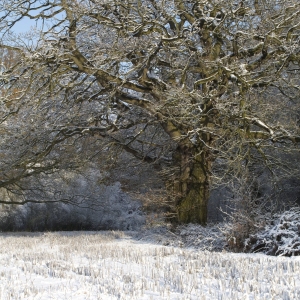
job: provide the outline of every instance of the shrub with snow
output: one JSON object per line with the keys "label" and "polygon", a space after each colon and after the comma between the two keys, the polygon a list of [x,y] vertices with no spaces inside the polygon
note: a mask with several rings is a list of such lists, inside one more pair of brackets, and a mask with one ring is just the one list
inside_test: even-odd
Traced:
{"label": "shrub with snow", "polygon": [[141,203],[130,198],[121,188],[121,184],[117,182],[113,185],[108,186],[98,185],[93,186],[89,185],[81,179],[80,184],[74,185],[74,187],[69,187],[70,191],[66,190],[64,195],[66,199],[74,194],[78,195],[78,204],[73,205],[69,203],[28,203],[24,205],[4,210],[0,210],[0,231],[32,231],[85,230],[138,230],[145,222],[145,217],[141,207]]}
{"label": "shrub with snow", "polygon": [[203,251],[205,250],[210,251],[216,251],[218,252],[223,250],[226,246],[226,239],[222,231],[222,224],[209,224],[205,227],[198,225],[194,224],[190,224],[185,226],[180,226],[176,229],[178,234],[181,238],[184,245],[189,247],[193,247]]}
{"label": "shrub with snow", "polygon": [[269,224],[264,229],[256,234],[251,235],[245,242],[245,250],[249,252],[262,252],[268,255],[285,256],[296,256],[300,255],[300,207],[294,207],[289,210],[281,214],[276,214]]}
{"label": "shrub with snow", "polygon": [[220,252],[226,248],[226,238],[223,232],[223,228],[224,224],[209,224],[205,227],[197,224],[193,224],[181,225],[175,228],[170,224],[165,223],[160,225],[149,227],[144,227],[141,231],[134,233],[134,238],[145,241],[152,242],[163,245],[181,247],[190,247],[202,251],[209,251]]}

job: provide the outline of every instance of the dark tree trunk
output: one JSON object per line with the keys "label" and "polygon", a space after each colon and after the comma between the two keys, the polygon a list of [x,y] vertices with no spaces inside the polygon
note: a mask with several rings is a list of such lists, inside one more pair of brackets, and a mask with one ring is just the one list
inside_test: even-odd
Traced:
{"label": "dark tree trunk", "polygon": [[210,189],[209,180],[210,182],[211,161],[209,153],[194,146],[181,145],[180,144],[174,157],[175,162],[179,165],[180,172],[178,178],[174,184],[174,191],[179,197],[177,207],[178,219],[179,223],[196,223],[204,225],[207,223],[207,211]]}

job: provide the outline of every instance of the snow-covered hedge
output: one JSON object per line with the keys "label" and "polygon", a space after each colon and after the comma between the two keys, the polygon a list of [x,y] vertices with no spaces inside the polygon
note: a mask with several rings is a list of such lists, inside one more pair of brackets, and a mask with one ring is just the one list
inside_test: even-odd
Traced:
{"label": "snow-covered hedge", "polygon": [[285,213],[275,215],[272,219],[270,223],[266,226],[264,230],[250,236],[245,242],[245,250],[248,252],[262,252],[268,255],[285,256],[296,256],[300,255],[300,207],[294,207],[289,210],[284,212]]}
{"label": "snow-covered hedge", "polygon": [[75,192],[82,197],[78,197],[78,205],[62,203],[28,203],[24,205],[9,209],[0,209],[0,231],[43,231],[72,230],[138,230],[145,222],[145,216],[141,207],[141,203],[130,198],[126,193],[122,191],[120,183],[116,182],[114,185],[108,186],[101,185],[94,187],[87,184],[83,186],[77,185],[77,189],[73,188],[72,192]]}

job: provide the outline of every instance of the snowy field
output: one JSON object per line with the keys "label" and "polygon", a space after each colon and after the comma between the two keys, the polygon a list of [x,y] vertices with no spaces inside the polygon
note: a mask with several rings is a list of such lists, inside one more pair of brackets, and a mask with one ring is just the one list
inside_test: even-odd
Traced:
{"label": "snowy field", "polygon": [[59,232],[55,233],[0,233],[0,300],[15,299],[59,299],[63,300],[106,299],[215,299],[300,299],[300,257],[268,257],[260,254],[254,255],[204,252],[198,250],[163,246],[142,242],[132,238],[121,232]]}

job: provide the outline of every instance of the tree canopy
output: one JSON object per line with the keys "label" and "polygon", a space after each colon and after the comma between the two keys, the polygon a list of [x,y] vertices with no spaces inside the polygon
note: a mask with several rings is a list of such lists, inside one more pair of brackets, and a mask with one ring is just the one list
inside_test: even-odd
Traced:
{"label": "tree canopy", "polygon": [[[14,1],[0,0],[0,46],[2,51],[0,129],[2,137],[0,144],[0,187],[15,192],[31,177],[54,172],[60,169],[77,168],[94,158],[111,159],[112,149],[128,152],[139,160],[159,165],[168,190],[175,195],[177,217],[180,222],[206,223],[210,187],[214,180],[224,180],[229,175],[239,176],[251,166],[264,164],[270,172],[279,167],[278,151],[299,151],[299,61],[300,5],[297,0],[201,1],[175,0],[87,0],[83,1],[51,0]],[[26,17],[36,21],[36,28],[23,35],[13,33],[14,25]],[[288,168],[287,164],[281,164],[293,174],[298,167]]]}

